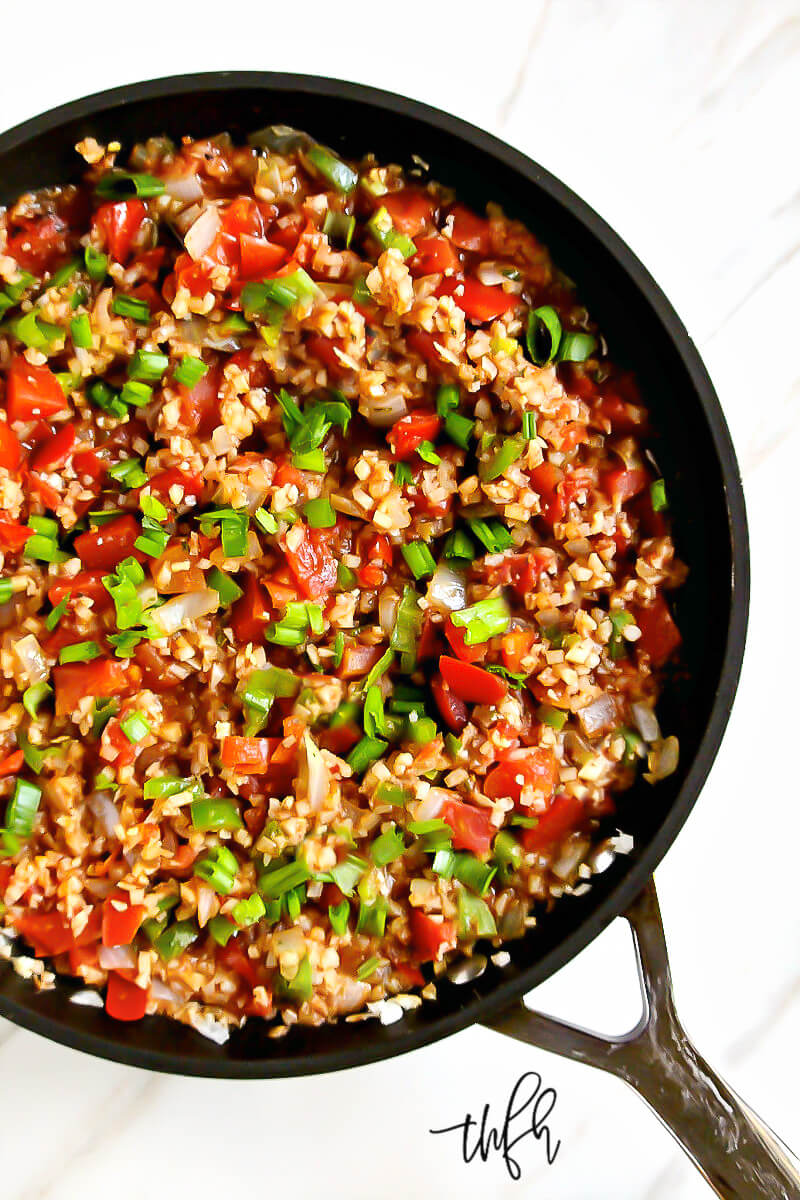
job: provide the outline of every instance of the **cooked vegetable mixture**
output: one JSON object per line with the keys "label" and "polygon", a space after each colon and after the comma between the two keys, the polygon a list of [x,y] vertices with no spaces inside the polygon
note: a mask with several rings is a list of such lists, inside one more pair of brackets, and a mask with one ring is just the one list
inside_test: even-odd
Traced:
{"label": "cooked vegetable mixture", "polygon": [[533,234],[492,205],[480,216],[418,169],[347,162],[298,131],[271,126],[238,148],[225,136],[175,145],[160,137],[135,147],[123,171],[116,146],[83,141],[84,183],[29,193],[0,215],[0,670],[0,889],[3,955],[39,986],[54,986],[54,971],[82,979],[80,998],[125,1021],[163,1012],[218,1040],[251,1015],[271,1020],[272,1037],[293,1025],[406,1010],[436,995],[436,978],[466,956],[521,935],[560,894],[585,886],[603,819],[640,769],[652,783],[676,769],[677,739],[662,736],[654,712],[662,669],[681,642],[664,593],[684,578],[668,531],[669,492],[643,447],[648,420],[633,378],[613,365],[590,318]]}

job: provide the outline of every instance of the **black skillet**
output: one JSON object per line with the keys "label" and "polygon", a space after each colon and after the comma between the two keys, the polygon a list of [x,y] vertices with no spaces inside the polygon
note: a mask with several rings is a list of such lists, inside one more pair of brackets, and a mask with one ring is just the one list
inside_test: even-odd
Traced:
{"label": "black skillet", "polygon": [[[44,114],[0,136],[0,202],[7,203],[26,190],[75,178],[81,164],[72,147],[87,135],[126,146],[153,134],[205,136],[227,129],[238,140],[266,124],[283,123],[306,130],[353,159],[371,151],[381,160],[411,166],[415,154],[429,164],[431,177],[455,188],[463,200],[480,211],[490,199],[529,225],[548,246],[607,336],[613,357],[636,371],[659,434],[653,446],[668,487],[679,553],[692,569],[676,603],[686,671],[670,682],[659,707],[662,726],[680,739],[681,761],[677,773],[653,788],[641,782],[620,801],[618,826],[633,837],[633,850],[596,877],[586,894],[563,899],[524,939],[508,945],[511,961],[461,985],[444,981],[436,1000],[385,1028],[374,1021],[294,1030],[285,1039],[268,1039],[260,1021],[253,1021],[221,1047],[162,1017],[148,1018],[130,1027],[66,999],[73,985],[62,979],[54,991],[39,993],[0,963],[0,1014],[37,1033],[111,1060],[177,1074],[237,1078],[261,1078],[309,1074],[362,1065],[422,1046],[478,1022],[535,1045],[600,1066],[631,1083],[663,1119],[721,1197],[800,1196],[800,1174],[776,1138],[713,1074],[687,1041],[674,1014],[663,935],[651,875],[687,817],[709,772],[728,719],[742,660],[748,607],[749,573],[746,515],[738,468],[720,405],[695,347],[665,296],[621,239],[577,196],[530,159],[477,128],[425,105],[375,89],[330,79],[285,74],[221,72],[162,79],[99,93]],[[526,1010],[521,997],[570,960],[621,913],[632,923],[645,1001],[641,1024],[625,1038],[612,1043]]]}

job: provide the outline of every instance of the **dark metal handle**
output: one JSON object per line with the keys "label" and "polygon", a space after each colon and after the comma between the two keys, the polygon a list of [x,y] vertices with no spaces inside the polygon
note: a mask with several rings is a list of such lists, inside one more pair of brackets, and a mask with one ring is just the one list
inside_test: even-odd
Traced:
{"label": "dark metal handle", "polygon": [[600,1068],[623,1079],[646,1100],[719,1196],[729,1200],[794,1200],[800,1199],[800,1164],[784,1144],[713,1071],[689,1041],[676,1014],[667,951],[655,888],[652,879],[625,915],[632,929],[644,1005],[643,1017],[631,1032],[618,1038],[608,1039],[517,1005],[486,1024],[497,1031],[536,1046]]}

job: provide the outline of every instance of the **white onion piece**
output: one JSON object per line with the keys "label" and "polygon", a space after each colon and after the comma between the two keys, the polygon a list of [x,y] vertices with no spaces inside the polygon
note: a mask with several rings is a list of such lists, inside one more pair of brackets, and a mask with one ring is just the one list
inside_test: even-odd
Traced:
{"label": "white onion piece", "polygon": [[114,882],[106,878],[87,877],[83,885],[85,890],[95,897],[100,899],[104,899],[114,890],[116,886]]}
{"label": "white onion piece", "polygon": [[69,997],[70,1002],[82,1006],[98,1008],[102,1009],[104,1005],[103,997],[96,991],[92,989],[82,989],[71,994]]}
{"label": "white onion piece", "polygon": [[460,610],[466,607],[466,583],[463,575],[444,564],[439,564],[436,569],[430,583],[427,597],[429,602],[450,611]]}
{"label": "white onion piece", "polygon": [[221,222],[218,210],[211,206],[204,210],[188,230],[184,239],[185,248],[193,260],[197,261],[209,250],[221,227]]}
{"label": "white onion piece", "polygon": [[115,831],[122,819],[119,811],[106,792],[93,792],[88,796],[87,801],[89,807],[98,820],[105,834],[110,837],[115,836]]}
{"label": "white onion piece", "polygon": [[455,794],[445,789],[431,787],[427,795],[417,805],[414,820],[419,821],[425,821],[437,818],[445,801],[454,798]]}
{"label": "white onion piece", "polygon": [[26,678],[32,682],[41,682],[47,679],[49,673],[43,652],[37,638],[32,634],[28,634],[13,643],[14,653]]}
{"label": "white onion piece", "polygon": [[150,985],[150,994],[152,998],[158,1001],[180,1005],[183,1001],[183,997],[178,993],[172,989],[162,981],[156,978],[152,978]]}
{"label": "white onion piece", "polygon": [[135,969],[137,964],[137,950],[131,945],[114,947],[108,947],[101,945],[98,950],[98,962],[103,970]]}
{"label": "white onion piece", "polygon": [[370,398],[366,400],[362,399],[359,405],[359,411],[371,425],[381,428],[388,427],[407,414],[408,410],[406,397],[401,392],[392,392],[380,397]]}
{"label": "white onion piece", "polygon": [[215,893],[211,888],[204,884],[200,884],[197,888],[197,917],[200,928],[203,929],[208,922],[213,912],[215,901]]}
{"label": "white onion piece", "polygon": [[658,720],[654,711],[650,706],[642,702],[636,702],[631,705],[631,713],[637,729],[643,739],[650,744],[657,741],[661,735]]}
{"label": "white onion piece", "polygon": [[389,637],[394,629],[399,601],[397,593],[391,588],[384,588],[380,592],[378,604],[378,614],[380,627],[385,636]]}
{"label": "white onion piece", "polygon": [[329,794],[330,788],[330,774],[321,752],[314,742],[308,730],[304,734],[303,749],[301,753],[298,781],[298,792],[304,795],[312,811],[317,812],[322,808]]}
{"label": "white onion piece", "polygon": [[189,1022],[196,1032],[219,1045],[223,1044],[229,1040],[230,1034],[229,1026],[224,1022],[207,1013],[197,1013],[191,1012],[188,1017]]}
{"label": "white onion piece", "polygon": [[679,760],[679,743],[677,737],[671,735],[662,741],[655,742],[648,755],[648,772],[644,773],[644,779],[651,784],[663,779],[674,773],[677,768]]}
{"label": "white onion piece", "polygon": [[153,615],[157,624],[168,637],[196,619],[214,612],[219,608],[219,594],[212,589],[201,589],[195,592],[191,592],[176,596],[157,609]]}
{"label": "white onion piece", "polygon": [[203,195],[203,189],[198,175],[194,174],[164,180],[166,193],[174,199],[188,204],[201,199]]}
{"label": "white onion piece", "polygon": [[508,291],[522,291],[522,280],[512,280],[503,272],[513,269],[511,265],[492,261],[484,261],[477,267],[477,275],[480,282],[485,285],[493,286],[506,284]]}
{"label": "white onion piece", "polygon": [[560,857],[551,867],[554,874],[564,881],[570,878],[579,864],[583,860],[590,845],[589,841],[585,839],[579,839],[566,845]]}
{"label": "white onion piece", "polygon": [[610,729],[616,722],[616,709],[612,699],[608,694],[603,694],[579,711],[577,715],[586,734],[592,736]]}

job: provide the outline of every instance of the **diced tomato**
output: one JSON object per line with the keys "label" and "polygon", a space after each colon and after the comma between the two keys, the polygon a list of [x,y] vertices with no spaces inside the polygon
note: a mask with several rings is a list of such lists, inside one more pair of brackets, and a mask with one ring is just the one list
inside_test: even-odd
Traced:
{"label": "diced tomato", "polygon": [[632,610],[637,624],[641,631],[641,638],[634,644],[639,650],[649,655],[652,664],[657,667],[663,665],[678,647],[682,640],[680,632],[671,614],[664,596],[658,596],[653,604],[646,608],[642,607]]}
{"label": "diced tomato", "polygon": [[148,990],[122,977],[119,972],[111,971],[108,978],[106,998],[106,1011],[112,1018],[122,1021],[137,1021],[144,1017],[148,1000]]}
{"label": "diced tomato", "polygon": [[183,489],[184,497],[188,496],[199,498],[203,493],[204,482],[201,476],[190,474],[177,468],[171,468],[158,473],[149,480],[147,485],[152,493],[170,500],[169,492],[171,488],[177,485]]}
{"label": "diced tomato", "polygon": [[420,961],[437,961],[444,949],[454,945],[455,933],[453,922],[446,920],[438,920],[415,908],[410,911],[410,922],[413,946]]}
{"label": "diced tomato", "polygon": [[47,365],[31,365],[20,353],[13,357],[6,379],[6,405],[9,421],[29,421],[37,417],[47,418],[68,408],[68,404],[61,386],[53,373]]}
{"label": "diced tomato", "polygon": [[481,856],[488,855],[495,832],[491,822],[491,816],[488,811],[453,799],[447,799],[440,810],[441,817],[453,830],[453,846],[457,849],[465,849]]}
{"label": "diced tomato", "polygon": [[588,435],[587,427],[579,422],[576,421],[572,422],[567,422],[559,432],[558,437],[558,449],[565,453],[573,449],[578,445],[587,441]]}
{"label": "diced tomato", "polygon": [[74,425],[68,424],[63,426],[53,437],[39,446],[31,457],[30,464],[32,469],[38,471],[52,471],[64,466],[72,450],[76,437]]}
{"label": "diced tomato", "polygon": [[247,376],[251,388],[260,388],[269,386],[272,380],[271,372],[267,363],[262,359],[254,356],[253,352],[247,348],[236,352],[227,359],[227,363],[239,367]]}
{"label": "diced tomato", "polygon": [[[146,908],[142,905],[131,905],[127,892],[116,891],[104,900],[102,908],[102,942],[105,947],[127,946],[131,944],[145,916]],[[124,905],[121,909],[116,906],[120,904]]]}
{"label": "diced tomato", "polygon": [[322,600],[335,588],[337,577],[337,560],[331,549],[327,535],[331,531],[301,526],[294,526],[302,530],[302,541],[290,549],[288,544],[285,548],[286,559],[301,591],[311,600]]}
{"label": "diced tomato", "polygon": [[421,329],[414,329],[409,331],[406,337],[407,345],[424,359],[429,366],[442,370],[445,365],[444,361],[437,348],[437,342],[441,343],[443,335],[437,335],[431,334]]}
{"label": "diced tomato", "polygon": [[99,207],[92,217],[92,229],[99,232],[109,253],[114,260],[124,264],[130,256],[134,239],[147,215],[146,205],[139,199],[129,200],[105,204]]}
{"label": "diced tomato", "polygon": [[481,661],[485,658],[488,648],[487,643],[481,643],[469,646],[466,642],[466,630],[453,624],[452,619],[448,615],[444,627],[445,635],[455,655],[464,662],[476,662]]}
{"label": "diced tomato", "polygon": [[188,872],[196,860],[198,851],[188,843],[181,844],[173,855],[170,864],[170,869],[179,872]]}
{"label": "diced tomato", "polygon": [[579,827],[582,822],[584,811],[582,802],[574,796],[564,793],[555,797],[547,811],[540,816],[536,826],[522,829],[522,842],[526,851],[537,851],[561,841],[566,835]]}
{"label": "diced tomato", "polygon": [[283,609],[289,602],[297,600],[300,594],[296,586],[289,581],[292,577],[288,569],[281,569],[272,576],[264,580],[264,585],[269,595],[272,606],[276,609]]}
{"label": "diced tomato", "polygon": [[295,249],[305,220],[301,213],[291,213],[282,217],[270,227],[269,232],[270,241],[283,247],[290,252]]}
{"label": "diced tomato", "polygon": [[13,552],[21,550],[33,532],[29,527],[20,523],[0,520],[0,549]]}
{"label": "diced tomato", "polygon": [[441,419],[437,414],[431,412],[417,411],[402,418],[393,425],[388,434],[388,440],[393,450],[396,459],[401,460],[410,459],[423,441],[432,440],[438,435],[442,424]]}
{"label": "diced tomato", "polygon": [[450,730],[456,734],[460,733],[467,723],[468,717],[465,701],[454,694],[439,672],[431,681],[431,690],[435,701],[441,715]]}
{"label": "diced tomato", "polygon": [[345,679],[359,678],[368,673],[383,655],[383,648],[379,645],[365,645],[359,642],[350,642],[345,645],[341,663],[337,673],[340,678]]}
{"label": "diced tomato", "polygon": [[239,235],[240,259],[240,269],[241,277],[246,280],[262,279],[284,263],[287,257],[286,249],[263,238],[244,233]]}
{"label": "diced tomato", "polygon": [[235,198],[225,209],[222,215],[222,227],[224,232],[235,237],[243,235],[259,238],[263,236],[264,230],[264,219],[255,198],[245,195],[240,195]]}
{"label": "diced tomato", "polygon": [[608,393],[600,399],[596,410],[599,415],[610,423],[612,433],[619,435],[631,434],[640,430],[644,422],[644,410],[628,403],[615,393]]}
{"label": "diced tomato", "polygon": [[86,696],[105,697],[117,696],[125,692],[129,686],[128,667],[122,660],[100,658],[88,663],[80,663],[57,666],[53,668],[53,678],[55,686],[55,703],[56,715],[60,716],[73,714],[77,708],[81,699]]}
{"label": "diced tomato", "polygon": [[87,923],[80,935],[74,936],[69,921],[57,910],[46,912],[30,910],[15,918],[14,923],[19,932],[33,947],[37,957],[59,955],[77,946],[90,945],[99,938],[100,916],[100,909],[95,907],[91,912]]}
{"label": "diced tomato", "polygon": [[59,492],[33,471],[28,474],[28,487],[32,494],[42,503],[44,507],[54,511],[61,502],[61,496]]}
{"label": "diced tomato", "polygon": [[311,354],[321,362],[329,373],[336,378],[341,378],[348,373],[349,369],[341,362],[336,353],[336,349],[343,350],[343,344],[341,339],[332,339],[313,333],[306,336],[306,345]]}
{"label": "diced tomato", "polygon": [[191,432],[204,436],[209,435],[220,424],[220,410],[219,393],[222,377],[219,365],[213,365],[190,390],[181,385],[179,405],[181,421]]}
{"label": "diced tomato", "polygon": [[479,216],[467,208],[461,205],[455,205],[451,211],[453,220],[451,238],[453,243],[461,249],[487,254],[491,247],[490,225],[488,220]]}
{"label": "diced tomato", "polygon": [[519,805],[523,789],[530,789],[544,795],[548,799],[552,796],[559,778],[558,764],[551,750],[544,748],[535,748],[511,752],[507,759],[489,771],[485,778],[482,790],[490,799],[509,798]]}
{"label": "diced tomato", "polygon": [[69,250],[69,227],[63,217],[57,214],[49,214],[36,218],[23,220],[19,231],[9,236],[5,252],[13,258],[20,267],[37,275],[41,275],[53,269],[60,259],[64,258]]}
{"label": "diced tomato", "polygon": [[564,477],[563,470],[546,460],[530,472],[531,485],[540,496],[541,516],[551,526],[563,518],[565,510],[565,502],[558,488]]}
{"label": "diced tomato", "polygon": [[317,739],[320,746],[339,756],[345,756],[361,738],[363,732],[354,724],[346,724],[320,730]]}
{"label": "diced tomato", "polygon": [[243,594],[232,606],[230,621],[238,642],[242,644],[252,643],[260,646],[264,640],[264,628],[271,618],[271,613],[263,587],[252,573],[248,573],[245,580]]}
{"label": "diced tomato", "polygon": [[15,472],[21,464],[22,458],[22,447],[16,435],[7,422],[0,422],[0,467],[4,468],[10,472]]}
{"label": "diced tomato", "polygon": [[139,744],[132,743],[123,730],[120,717],[112,717],[105,726],[101,735],[100,748],[101,757],[108,763],[114,763],[117,768],[133,763],[140,748]]}
{"label": "diced tomato", "polygon": [[600,471],[599,481],[600,486],[609,498],[617,505],[622,505],[646,488],[649,476],[646,470],[638,468],[629,469],[622,466]]}
{"label": "diced tomato", "polygon": [[14,874],[15,868],[13,864],[6,862],[0,862],[0,901],[6,891],[12,875]]}
{"label": "diced tomato", "polygon": [[533,630],[521,629],[515,629],[503,635],[501,645],[501,651],[504,664],[508,670],[517,673],[526,673],[523,666],[523,659],[530,654],[531,648],[538,639],[537,635]]}
{"label": "diced tomato", "polygon": [[87,967],[96,969],[98,965],[97,947],[79,947],[75,946],[70,948],[68,952],[69,960],[69,974],[79,976],[82,974],[81,968]]}
{"label": "diced tomato", "polygon": [[519,297],[513,293],[504,292],[502,285],[486,285],[473,278],[459,279],[453,276],[447,276],[438,287],[436,294],[452,296],[455,303],[465,314],[470,321],[476,324],[488,323],[512,309],[519,303]]}
{"label": "diced tomato", "polygon": [[83,597],[91,598],[96,608],[111,603],[111,598],[102,581],[105,571],[96,572],[80,572],[73,577],[56,580],[48,590],[48,599],[54,607],[62,601],[66,595],[70,595],[74,598]]}
{"label": "diced tomato", "polygon": [[430,194],[421,189],[410,187],[380,197],[378,203],[387,210],[397,231],[412,238],[426,228],[433,220],[434,203]]}
{"label": "diced tomato", "polygon": [[89,530],[77,536],[74,541],[74,548],[86,568],[111,570],[123,559],[132,555],[140,559],[144,556],[136,549],[134,544],[141,532],[139,521],[131,514],[124,514],[94,529]]}
{"label": "diced tomato", "polygon": [[500,703],[507,693],[507,686],[502,678],[470,663],[446,656],[440,656],[439,665],[444,679],[454,694],[466,702],[493,705]]}
{"label": "diced tomato", "polygon": [[423,614],[420,634],[417,646],[417,660],[422,661],[428,658],[437,657],[441,649],[440,633],[442,629],[441,625],[433,621],[430,609]]}
{"label": "diced tomato", "polygon": [[24,754],[22,749],[18,749],[8,755],[0,761],[0,777],[4,777],[17,774],[24,764]]}
{"label": "diced tomato", "polygon": [[419,277],[431,274],[443,274],[447,272],[459,272],[461,264],[458,255],[450,239],[437,235],[415,239],[416,252],[408,263],[409,270],[413,276]]}
{"label": "diced tomato", "polygon": [[356,570],[356,576],[361,587],[367,589],[375,589],[382,586],[387,581],[387,568],[392,566],[393,557],[391,544],[385,535],[379,534],[367,538],[359,537],[358,544],[364,564]]}
{"label": "diced tomato", "polygon": [[268,772],[274,744],[272,739],[260,737],[228,736],[222,739],[221,752],[222,766],[252,774],[262,774]]}
{"label": "diced tomato", "polygon": [[99,482],[105,477],[109,465],[92,449],[77,450],[73,455],[73,466],[78,478],[87,478],[94,482]]}
{"label": "diced tomato", "polygon": [[259,985],[260,981],[255,962],[248,957],[245,948],[247,944],[242,936],[238,935],[230,939],[225,947],[220,948],[217,952],[218,959],[227,969],[233,971],[239,975],[253,988]]}
{"label": "diced tomato", "polygon": [[172,690],[184,681],[183,677],[178,671],[178,665],[170,658],[165,658],[148,640],[139,643],[135,649],[134,654],[135,661],[141,672],[141,679],[142,685],[159,694],[168,691]]}

